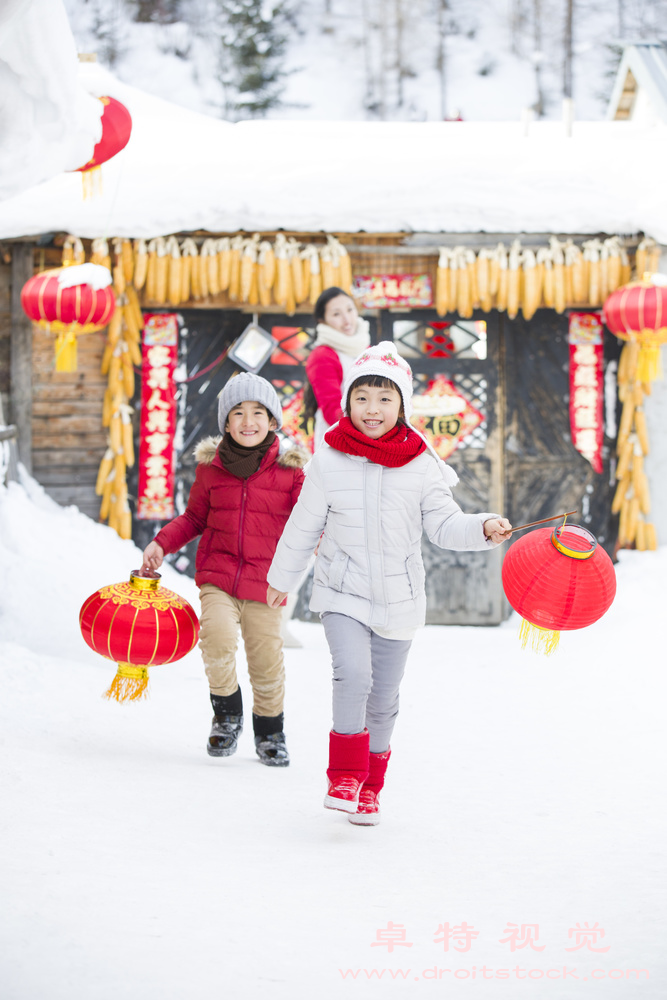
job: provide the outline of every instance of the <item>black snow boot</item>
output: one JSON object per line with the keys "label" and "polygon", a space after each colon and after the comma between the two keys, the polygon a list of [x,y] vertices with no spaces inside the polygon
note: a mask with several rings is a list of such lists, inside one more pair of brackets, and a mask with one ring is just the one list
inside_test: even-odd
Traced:
{"label": "black snow boot", "polygon": [[283,713],[274,717],[268,717],[258,716],[253,713],[253,724],[256,752],[262,764],[274,767],[284,767],[289,765],[290,761],[289,754],[285,742],[285,736],[283,730]]}
{"label": "black snow boot", "polygon": [[239,688],[231,696],[219,696],[211,694],[211,701],[215,715],[207,745],[208,754],[215,757],[225,757],[233,755],[237,751],[238,740],[243,728],[243,715],[242,696]]}

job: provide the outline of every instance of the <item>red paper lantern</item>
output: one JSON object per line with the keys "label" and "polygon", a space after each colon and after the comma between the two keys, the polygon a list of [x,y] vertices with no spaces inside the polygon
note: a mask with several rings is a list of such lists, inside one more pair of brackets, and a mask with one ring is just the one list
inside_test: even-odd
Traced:
{"label": "red paper lantern", "polygon": [[637,340],[640,345],[638,372],[640,381],[649,382],[660,375],[660,345],[667,342],[667,288],[644,280],[628,284],[618,289],[607,298],[603,308],[603,319],[609,330],[622,340]]}
{"label": "red paper lantern", "polygon": [[118,663],[118,672],[105,696],[120,701],[137,700],[143,697],[148,689],[148,667],[177,661],[193,649],[198,640],[199,624],[196,614],[188,602],[172,591],[159,587],[159,574],[146,578],[136,570],[131,573],[129,583],[120,583],[102,588],[89,597],[82,606],[79,617],[80,628],[85,641],[95,652]]}
{"label": "red paper lantern", "polygon": [[524,647],[530,641],[533,647],[548,653],[556,649],[560,631],[584,628],[598,620],[612,604],[616,590],[615,572],[610,558],[587,529],[577,525],[567,525],[554,529],[546,528],[534,530],[513,543],[505,556],[502,571],[503,588],[510,604],[523,618],[521,636]]}
{"label": "red paper lantern", "polygon": [[[110,272],[98,265],[86,264],[56,268],[39,273],[28,280],[21,291],[21,304],[28,317],[48,331],[57,333],[55,371],[76,371],[76,336],[98,330],[107,325],[115,309],[115,301]],[[84,278],[96,267],[100,272],[107,271],[109,284],[105,287],[96,288]],[[80,275],[82,279],[81,283],[67,285],[63,283],[75,281]]]}
{"label": "red paper lantern", "polygon": [[93,193],[93,178],[99,179],[99,172],[95,169],[121,151],[128,143],[132,129],[132,120],[128,109],[120,102],[113,98],[107,96],[99,98],[104,107],[101,119],[102,135],[99,141],[95,146],[91,159],[84,165],[75,169],[83,174],[84,182],[84,197]]}

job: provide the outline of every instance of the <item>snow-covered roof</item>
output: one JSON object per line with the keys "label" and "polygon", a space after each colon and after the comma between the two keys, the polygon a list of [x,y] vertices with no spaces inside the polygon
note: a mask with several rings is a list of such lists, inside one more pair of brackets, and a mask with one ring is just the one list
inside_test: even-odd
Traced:
{"label": "snow-covered roof", "polygon": [[407,123],[252,121],[233,124],[194,113],[125,85],[97,65],[84,66],[90,92],[115,96],[130,109],[134,131],[127,147],[103,167],[103,196],[84,202],[78,174],[64,174],[0,203],[0,238],[67,230],[83,237],[151,236],[202,229],[214,232],[287,230],[348,232],[365,231],[568,233],[647,233],[667,244],[667,206],[660,171],[650,166],[666,161],[667,125],[642,126],[632,122],[576,122],[570,139],[559,122],[534,122],[526,136],[520,123],[443,122]]}
{"label": "snow-covered roof", "polygon": [[0,199],[12,196],[67,169],[74,169],[89,160],[101,134],[101,106],[79,82],[76,48],[62,0],[1,0],[0,12]]}
{"label": "snow-covered roof", "polygon": [[608,119],[640,118],[667,122],[667,43],[660,41],[638,42],[625,46],[607,111]]}

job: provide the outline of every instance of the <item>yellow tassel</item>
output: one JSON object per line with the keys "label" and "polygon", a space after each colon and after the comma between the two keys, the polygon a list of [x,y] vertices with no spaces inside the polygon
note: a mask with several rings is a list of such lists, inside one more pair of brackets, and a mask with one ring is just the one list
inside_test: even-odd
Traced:
{"label": "yellow tassel", "polygon": [[648,383],[662,378],[662,369],[660,353],[660,348],[658,344],[655,343],[651,344],[642,344],[639,354],[638,369],[638,377],[640,381]]}
{"label": "yellow tassel", "polygon": [[112,683],[103,696],[109,700],[115,700],[120,703],[131,701],[138,701],[148,696],[148,667],[136,666],[126,663],[119,663],[117,672]]}
{"label": "yellow tassel", "polygon": [[558,648],[560,637],[560,631],[551,630],[545,629],[531,623],[524,619],[522,619],[519,635],[521,642],[522,649],[526,649],[529,645],[534,652],[546,655],[552,655]]}
{"label": "yellow tassel", "polygon": [[59,334],[56,338],[55,345],[55,371],[63,373],[77,372],[77,340],[75,334],[70,331]]}

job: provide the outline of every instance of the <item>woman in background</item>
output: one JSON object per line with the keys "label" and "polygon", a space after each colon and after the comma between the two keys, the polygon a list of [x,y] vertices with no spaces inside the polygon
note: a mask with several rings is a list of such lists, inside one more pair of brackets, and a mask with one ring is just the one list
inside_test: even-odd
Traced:
{"label": "woman in background", "polygon": [[341,402],[341,388],[345,375],[358,355],[370,344],[369,323],[359,315],[355,303],[351,296],[335,285],[322,291],[314,307],[314,315],[317,322],[315,343],[306,363],[306,371],[309,383],[306,392],[305,407],[310,416],[314,414],[314,452],[318,449],[328,428],[342,417]]}

